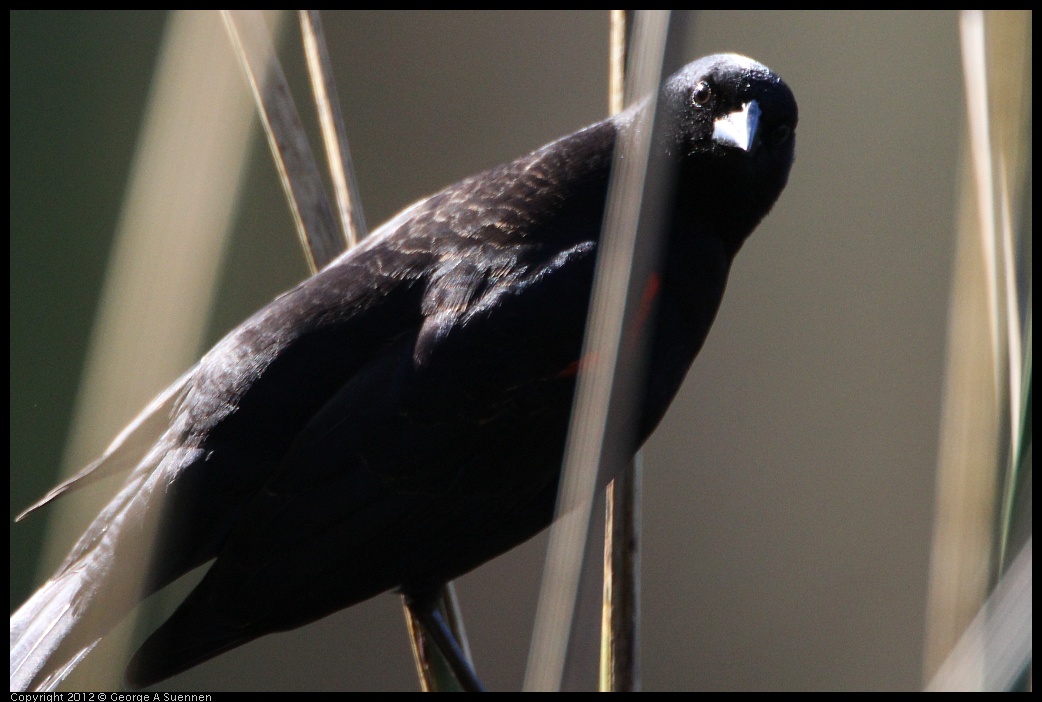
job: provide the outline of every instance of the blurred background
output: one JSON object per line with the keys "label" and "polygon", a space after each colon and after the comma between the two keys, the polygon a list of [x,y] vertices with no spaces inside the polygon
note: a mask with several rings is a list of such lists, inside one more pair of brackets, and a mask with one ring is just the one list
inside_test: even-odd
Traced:
{"label": "blurred background", "polygon": [[[960,153],[966,123],[956,13],[752,13],[699,11],[685,61],[722,50],[747,54],[776,70],[792,87],[800,106],[796,161],[786,193],[738,256],[715,327],[677,400],[645,451],[642,678],[646,690],[915,689],[922,685],[925,619],[949,296],[955,249]],[[266,145],[257,131],[245,142],[245,172],[228,242],[208,255],[217,280],[204,331],[158,375],[85,419],[91,430],[69,448],[70,431],[96,314],[169,15],[161,13],[11,13],[11,405],[11,517],[57,482],[65,459],[73,469],[95,457],[139,408],[239,321],[308,274]],[[329,13],[324,16],[366,217],[373,228],[413,201],[476,171],[507,161],[607,115],[608,12]],[[169,690],[298,689],[417,690],[398,597],[384,595],[308,627],[256,641],[169,681]],[[518,689],[523,675],[545,546],[545,533],[457,582],[477,669],[490,689]],[[20,605],[73,543],[74,531],[45,547],[49,510],[11,528],[11,609]],[[229,70],[248,107],[247,88],[217,15],[209,15],[214,37],[211,71]],[[307,94],[295,17],[282,33],[281,56],[301,102]],[[142,330],[136,359],[146,365],[168,350],[160,338]],[[124,300],[145,330],[167,313]],[[151,262],[157,281],[180,257],[176,249]],[[568,684],[593,689],[594,677],[580,669]],[[91,686],[90,659],[72,689]],[[167,226],[178,227],[185,214],[171,207]],[[115,486],[103,483],[90,498],[102,501]],[[121,375],[135,375],[134,360],[119,365]]]}

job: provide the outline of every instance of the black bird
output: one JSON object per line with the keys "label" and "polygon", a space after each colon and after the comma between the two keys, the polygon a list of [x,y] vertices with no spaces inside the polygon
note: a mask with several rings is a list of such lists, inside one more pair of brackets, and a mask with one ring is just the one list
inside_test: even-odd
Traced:
{"label": "black bird", "polygon": [[[202,564],[213,563],[200,584],[139,649],[127,671],[134,687],[154,683],[267,633],[298,627],[383,592],[396,589],[417,599],[541,531],[552,519],[615,143],[620,132],[639,125],[639,107],[569,135],[517,160],[462,181],[404,210],[360,245],[258,312],[224,338],[154,404],[152,416],[170,419],[157,443],[128,461],[125,434],[103,457],[45,497],[35,508],[100,476],[130,470],[120,490],[82,536],[57,572],[11,618],[11,690],[52,688],[141,599]],[[648,437],[665,412],[709,330],[721,300],[732,258],[781,194],[793,162],[797,107],[791,91],[777,75],[752,59],[725,53],[690,63],[664,83],[660,103],[670,126],[654,148],[675,164],[676,177],[667,201],[665,251],[659,271],[647,284],[650,353],[638,413],[634,451]],[[134,557],[147,549],[151,569],[139,575]]]}

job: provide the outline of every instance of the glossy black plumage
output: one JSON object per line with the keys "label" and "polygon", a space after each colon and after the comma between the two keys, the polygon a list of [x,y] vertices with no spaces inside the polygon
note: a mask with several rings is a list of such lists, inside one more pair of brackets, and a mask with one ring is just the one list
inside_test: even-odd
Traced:
{"label": "glossy black plumage", "polygon": [[[363,243],[244,322],[191,369],[161,405],[171,411],[171,424],[152,450],[135,462],[123,487],[81,539],[59,571],[11,619],[12,690],[50,686],[139,599],[137,585],[121,566],[147,547],[154,564],[143,585],[147,593],[214,559],[211,569],[185,602],[143,645],[127,672],[133,685],[151,684],[268,632],[294,628],[392,588],[422,594],[530,537],[551,521],[616,134],[641,122],[633,109],[512,162],[465,180],[405,210]],[[658,423],[705,338],[720,303],[732,257],[782,192],[793,158],[796,105],[789,88],[763,66],[736,55],[718,55],[690,64],[669,79],[661,99],[673,127],[659,147],[677,166],[660,282],[654,286],[650,357],[636,443],[642,443]],[[108,456],[55,494],[119,467]],[[138,525],[160,523],[163,539],[149,547]]]}

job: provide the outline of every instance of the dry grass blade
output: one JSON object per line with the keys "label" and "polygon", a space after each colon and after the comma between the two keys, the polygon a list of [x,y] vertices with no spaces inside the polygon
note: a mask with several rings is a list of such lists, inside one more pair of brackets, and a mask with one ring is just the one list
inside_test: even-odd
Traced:
{"label": "dry grass blade", "polygon": [[[1030,328],[1030,304],[1020,297],[1030,290],[1030,257],[1018,273],[1016,255],[1030,235],[1030,121],[1030,13],[966,11],[960,21],[969,131],[949,325],[948,353],[939,458],[937,501],[928,598],[925,677],[936,681],[935,673],[945,660],[945,680],[976,680],[971,690],[994,685],[996,671],[1008,663],[1006,650],[990,648],[997,639],[965,633],[972,620],[990,608],[984,598],[1003,572],[1006,552],[1025,543],[1023,532],[1012,546],[1008,541],[1026,442],[1030,456],[1030,408],[1023,399],[1030,396],[1030,343],[1025,348],[1021,324]],[[979,655],[973,659],[965,646],[955,655],[956,641],[974,640]],[[953,659],[978,670],[957,673],[950,667]],[[1024,276],[1027,285],[1018,284],[1018,274]],[[1015,682],[1007,676],[1006,689]]]}
{"label": "dry grass blade", "polygon": [[[276,59],[261,18],[254,11],[223,11],[226,24],[248,74],[271,147],[311,270],[316,272],[347,248],[351,248],[367,235],[360,197],[350,158],[346,132],[332,73],[332,67],[318,11],[300,11],[299,16],[312,87],[320,120],[327,161],[338,205],[339,230],[332,215],[319,172],[281,66]],[[421,684],[425,690],[455,689],[456,683],[436,647],[426,640],[422,629],[406,607],[405,612]],[[441,608],[469,659],[469,653],[457,604],[453,595],[442,597]],[[257,76],[265,66],[271,72],[268,83],[258,80]]]}
{"label": "dry grass blade", "polygon": [[[332,213],[315,159],[310,148],[284,73],[275,58],[268,31],[258,11],[226,10],[222,12],[230,35],[248,75],[270,144],[309,264],[313,271],[325,266],[344,250],[346,242]],[[258,78],[269,71],[268,81]]]}
{"label": "dry grass blade", "polygon": [[999,692],[1008,691],[1030,663],[1032,655],[1032,618],[1023,614],[1031,612],[1032,592],[1032,543],[1029,539],[993,592],[961,637],[927,687],[927,691],[980,691]]}
{"label": "dry grass blade", "polygon": [[[74,421],[63,460],[66,467],[82,467],[108,439],[119,433],[111,448],[132,449],[116,468],[127,467],[167,426],[163,401],[152,403],[120,434],[121,423],[150,401],[152,395],[184,371],[198,356],[243,180],[245,158],[252,135],[252,108],[237,66],[229,59],[220,22],[212,12],[178,11],[168,20],[128,181],[78,395]],[[88,491],[70,494],[52,519],[49,552],[40,562],[53,563],[65,556],[71,534],[78,536],[84,522],[98,513],[100,495]],[[120,655],[89,656],[69,676],[68,689],[115,689],[121,685],[122,669],[113,668]],[[126,650],[134,626],[130,619],[110,635],[104,646],[111,652]],[[55,684],[73,667],[74,661],[51,680]],[[143,574],[148,554],[141,554]]]}

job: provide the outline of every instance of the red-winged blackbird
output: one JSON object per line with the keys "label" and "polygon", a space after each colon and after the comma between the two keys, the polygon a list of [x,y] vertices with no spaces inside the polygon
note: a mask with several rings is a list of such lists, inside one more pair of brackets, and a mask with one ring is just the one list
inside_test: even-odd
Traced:
{"label": "red-winged blackbird", "polygon": [[[390,589],[421,596],[534,535],[551,523],[616,138],[639,123],[633,110],[551,143],[527,156],[462,181],[404,210],[360,245],[267,306],[225,337],[162,398],[170,426],[150,450],[126,467],[117,449],[51,493],[45,502],[102,474],[129,469],[126,481],[49,581],[11,617],[11,689],[55,685],[140,598],[210,560],[213,567],[175,613],[142,645],[127,673],[131,685],[149,685],[267,633],[297,627]],[[648,281],[653,323],[634,448],[644,441],[662,417],[707,334],[722,297],[732,257],[779,197],[793,162],[797,107],[790,89],[764,66],[738,55],[714,55],[690,64],[666,81],[660,103],[670,126],[655,147],[677,170],[667,201],[665,251],[656,279]],[[134,578],[144,548],[150,549],[151,571]],[[155,544],[145,542],[155,524],[161,533]]]}

